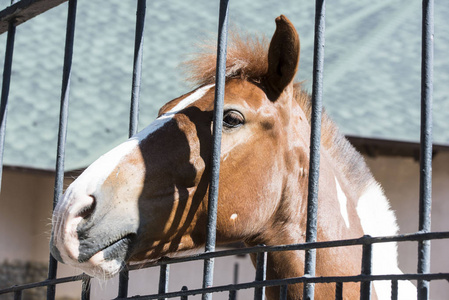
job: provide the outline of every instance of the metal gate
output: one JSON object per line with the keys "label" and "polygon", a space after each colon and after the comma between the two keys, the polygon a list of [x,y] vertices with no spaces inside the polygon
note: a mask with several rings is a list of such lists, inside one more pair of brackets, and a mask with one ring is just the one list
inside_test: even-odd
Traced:
{"label": "metal gate", "polygon": [[[212,167],[209,198],[209,214],[207,226],[207,241],[204,253],[180,258],[164,259],[157,262],[130,266],[120,273],[119,289],[117,299],[125,299],[128,295],[128,274],[134,270],[149,267],[160,267],[159,294],[132,297],[132,299],[165,299],[179,297],[186,300],[191,295],[201,294],[203,299],[211,299],[213,293],[227,291],[230,299],[235,299],[237,290],[254,288],[255,299],[264,299],[265,288],[269,286],[280,286],[279,299],[287,299],[287,285],[297,283],[304,283],[304,299],[314,299],[314,284],[319,283],[335,283],[335,299],[343,299],[344,282],[361,282],[361,299],[370,299],[372,280],[387,280],[391,282],[391,299],[398,299],[398,280],[418,280],[418,299],[429,299],[429,282],[433,280],[449,280],[449,273],[430,273],[430,240],[449,238],[449,232],[430,232],[432,139],[433,41],[433,0],[422,0],[422,59],[421,90],[421,130],[419,231],[412,234],[384,237],[365,236],[357,239],[317,242],[317,205],[321,125],[325,22],[325,0],[316,0],[312,101],[312,124],[310,155],[309,191],[308,198],[306,243],[280,246],[260,246],[251,248],[215,251],[215,241],[219,164],[223,111],[229,0],[220,0],[217,55],[217,65],[214,121]],[[15,28],[21,23],[67,0],[12,0],[11,6],[0,12],[0,32],[7,32],[7,41],[2,83],[0,116],[1,120],[0,139],[0,160],[3,161],[3,154],[12,59],[14,48]],[[64,158],[68,116],[70,81],[75,27],[77,0],[69,0],[63,75],[54,195],[54,206],[62,195],[64,172]],[[413,241],[418,243],[418,273],[397,275],[391,274],[371,275],[371,250],[374,243]],[[316,249],[322,248],[350,246],[351,245],[362,245],[363,253],[361,274],[356,276],[326,277],[315,277]],[[213,286],[213,272],[214,258],[249,253],[257,254],[255,281],[221,286]],[[265,280],[266,276],[267,253],[277,251],[290,251],[301,250],[306,253],[305,276],[279,280]],[[129,137],[137,132],[138,111],[146,5],[146,0],[137,0],[137,11],[134,62],[130,116]],[[56,278],[57,262],[50,254],[48,277],[45,281],[16,286],[0,290],[0,294],[14,293],[14,299],[21,299],[23,290],[47,286],[47,299],[54,299],[56,286],[62,283],[77,281],[82,281],[81,299],[90,299],[90,277],[84,274],[65,278]],[[177,292],[168,292],[169,265],[194,260],[204,260],[203,288],[192,290],[185,288]]]}

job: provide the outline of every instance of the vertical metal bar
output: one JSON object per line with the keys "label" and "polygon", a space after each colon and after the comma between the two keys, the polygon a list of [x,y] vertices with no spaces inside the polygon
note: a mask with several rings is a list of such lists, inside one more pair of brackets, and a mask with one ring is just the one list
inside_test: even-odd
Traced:
{"label": "vertical metal bar", "polygon": [[[239,280],[239,264],[237,263],[234,264],[233,277],[233,284],[238,284]],[[237,290],[231,290],[229,293],[229,300],[235,300],[237,297]]]}
{"label": "vertical metal bar", "polygon": [[336,300],[343,300],[343,283],[341,282],[336,282],[335,299]]}
{"label": "vertical metal bar", "polygon": [[[266,280],[267,260],[267,254],[266,252],[262,252],[257,254],[256,261],[256,276],[255,281],[264,281]],[[254,300],[263,300],[265,297],[265,287],[256,287],[254,293]]]}
{"label": "vertical metal bar", "polygon": [[[431,196],[432,174],[432,121],[433,65],[434,10],[434,0],[423,0],[422,5],[422,58],[421,81],[421,128],[420,161],[420,184],[419,207],[419,231],[428,233],[431,229]],[[418,273],[430,273],[430,240],[418,241]],[[418,280],[418,300],[429,299],[429,281]]]}
{"label": "vertical metal bar", "polygon": [[237,263],[234,264],[233,277],[233,282],[234,284],[238,284],[239,280],[239,264]]}
{"label": "vertical metal bar", "polygon": [[282,300],[287,300],[288,290],[288,286],[286,285],[282,285],[280,288],[280,294],[279,299]]}
{"label": "vertical metal bar", "polygon": [[139,103],[141,80],[142,67],[143,55],[144,33],[145,18],[146,12],[146,0],[138,0],[137,6],[136,19],[135,44],[133,69],[132,90],[130,112],[129,137],[130,137],[137,133],[138,127],[138,115]]}
{"label": "vertical metal bar", "polygon": [[[185,296],[181,296],[180,299],[183,300],[188,300],[188,296],[187,295]],[[188,290],[187,286],[183,286],[181,290],[182,291],[188,291]]]}
{"label": "vertical metal bar", "polygon": [[128,295],[128,287],[129,275],[129,271],[127,267],[126,266],[120,271],[119,275],[119,279],[118,298],[126,298]]}
{"label": "vertical metal bar", "polygon": [[[61,98],[59,124],[58,140],[56,164],[56,169],[53,204],[53,209],[54,209],[62,194],[63,188],[65,151],[67,130],[69,101],[70,83],[71,74],[74,40],[77,0],[69,0],[68,7],[66,34],[64,59],[62,85],[61,92]],[[49,265],[48,280],[55,279],[57,274],[57,261],[50,253]],[[49,285],[47,288],[47,300],[54,300],[55,296],[55,285]]]}
{"label": "vertical metal bar", "polygon": [[89,277],[84,277],[82,281],[82,287],[81,300],[90,300],[90,294],[91,278]]}
{"label": "vertical metal bar", "polygon": [[[225,79],[228,28],[228,24],[229,0],[220,0],[218,32],[217,53],[216,83],[215,90],[214,110],[213,131],[213,139],[211,165],[211,174],[208,203],[208,213],[205,252],[211,252],[215,250],[216,236],[217,208],[220,162],[221,140],[222,130],[223,110]],[[204,263],[203,280],[203,288],[212,286],[213,282],[213,273],[214,259],[205,259]],[[212,299],[212,295],[208,293],[202,295],[202,300],[208,300]]]}
{"label": "vertical metal bar", "polygon": [[[364,275],[371,275],[372,252],[372,243],[368,243],[363,245],[362,260],[362,265],[361,274]],[[371,281],[363,281],[361,282],[361,286],[360,299],[363,300],[367,300],[371,299]]]}
{"label": "vertical metal bar", "polygon": [[[169,277],[169,265],[165,264],[162,264],[160,267],[160,274],[158,292],[159,294],[163,294],[167,293],[168,289]],[[165,300],[168,298],[162,298]]]}
{"label": "vertical metal bar", "polygon": [[[315,242],[317,233],[318,188],[319,178],[320,150],[321,124],[322,106],[323,67],[324,65],[324,49],[325,39],[324,35],[325,29],[325,0],[316,0],[315,23],[314,50],[313,75],[312,96],[312,113],[311,126],[310,149],[309,179],[308,183],[307,216],[306,242]],[[310,249],[305,251],[305,259],[304,276],[315,276],[316,254],[316,249]],[[303,300],[314,299],[314,283],[304,283]]]}
{"label": "vertical metal bar", "polygon": [[[3,70],[2,87],[1,93],[0,112],[0,193],[1,191],[2,176],[3,166],[4,146],[6,131],[6,125],[8,105],[9,92],[12,67],[13,56],[16,27],[14,24],[15,20],[13,18],[9,24],[6,45],[4,66]],[[11,5],[18,1],[16,0],[12,0]]]}
{"label": "vertical metal bar", "polygon": [[[132,88],[130,110],[129,133],[129,137],[130,137],[137,133],[138,128],[139,108],[139,103],[141,79],[143,54],[144,31],[146,8],[146,0],[138,0],[136,12],[136,22],[135,37],[134,52],[133,69]],[[118,298],[126,298],[128,294],[129,269],[125,267],[119,274],[119,283]]]}
{"label": "vertical metal bar", "polygon": [[398,298],[398,281],[396,280],[392,280],[391,283],[391,300],[397,300]]}
{"label": "vertical metal bar", "polygon": [[22,290],[17,290],[19,291],[15,291],[14,294],[14,300],[22,300]]}

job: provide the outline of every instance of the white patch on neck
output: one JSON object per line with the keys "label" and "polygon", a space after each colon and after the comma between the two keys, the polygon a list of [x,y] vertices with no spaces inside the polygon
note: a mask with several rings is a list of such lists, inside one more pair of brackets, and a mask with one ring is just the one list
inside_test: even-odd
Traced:
{"label": "white patch on neck", "polygon": [[336,177],[335,178],[337,193],[337,197],[339,202],[340,208],[340,212],[343,219],[345,223],[347,228],[351,227],[350,226],[348,214],[347,205],[347,198],[340,185]]}
{"label": "white patch on neck", "polygon": [[231,220],[234,220],[238,217],[237,213],[233,213],[230,217]]}
{"label": "white patch on neck", "polygon": [[[395,214],[391,209],[388,201],[384,194],[382,189],[378,183],[375,182],[368,186],[358,201],[356,210],[359,216],[362,227],[365,234],[373,236],[385,236],[396,235],[398,231]],[[396,243],[375,243],[372,249],[372,275],[389,274],[403,274],[398,266],[397,257],[397,247]],[[406,300],[409,299],[416,299],[416,287],[409,281],[401,281],[398,282],[398,299]],[[389,281],[374,281],[373,284],[379,299],[390,299],[391,295],[391,285]]]}

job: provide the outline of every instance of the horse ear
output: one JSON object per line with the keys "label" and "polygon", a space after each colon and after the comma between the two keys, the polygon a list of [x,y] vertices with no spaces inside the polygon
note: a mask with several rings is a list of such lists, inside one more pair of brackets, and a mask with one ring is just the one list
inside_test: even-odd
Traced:
{"label": "horse ear", "polygon": [[287,86],[293,81],[299,64],[300,44],[298,33],[291,22],[283,15],[276,18],[276,29],[269,46],[268,57],[268,67],[267,80],[271,94],[273,92],[273,100],[277,99]]}

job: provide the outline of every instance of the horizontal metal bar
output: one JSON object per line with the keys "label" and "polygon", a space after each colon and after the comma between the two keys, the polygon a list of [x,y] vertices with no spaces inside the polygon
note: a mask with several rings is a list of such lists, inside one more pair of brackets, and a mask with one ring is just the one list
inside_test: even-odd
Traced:
{"label": "horizontal metal bar", "polygon": [[[208,292],[209,293],[224,292],[234,290],[248,289],[265,286],[279,286],[307,282],[320,283],[357,282],[383,280],[431,280],[449,280],[449,273],[428,273],[426,274],[398,274],[376,275],[337,276],[319,277],[299,277],[276,280],[267,280],[262,282],[256,281],[247,283],[233,284],[200,289],[191,290],[182,292],[173,292],[162,295],[133,296],[133,299],[155,299],[179,297],[185,295],[195,295]],[[23,285],[14,286],[6,289],[0,290],[0,294],[12,293],[18,291],[45,286],[65,283],[85,280],[87,280],[91,277],[84,273],[79,275],[75,276],[61,278]],[[124,298],[116,298],[119,299],[126,299]]]}
{"label": "horizontal metal bar", "polygon": [[204,259],[236,255],[241,255],[254,253],[269,252],[285,251],[300,250],[325,248],[349,246],[389,242],[414,241],[440,239],[445,239],[449,238],[449,232],[438,232],[422,233],[418,232],[416,233],[392,236],[372,237],[365,236],[360,238],[353,239],[329,241],[310,243],[273,246],[259,246],[247,248],[234,249],[212,252],[195,254],[188,256],[182,256],[174,258],[167,258],[157,261],[128,266],[130,270],[135,270],[148,267],[159,266],[163,264],[171,264]]}
{"label": "horizontal metal bar", "polygon": [[90,276],[84,273],[79,275],[73,276],[54,279],[50,280],[46,280],[39,282],[20,285],[16,285],[11,287],[0,290],[0,295],[17,291],[40,287],[65,283],[79,281],[86,280],[91,277]]}
{"label": "horizontal metal bar", "polygon": [[[419,233],[382,237],[364,237],[356,239],[340,240],[334,241],[286,245],[274,246],[260,246],[248,248],[226,250],[199,254],[189,256],[173,258],[165,258],[161,260],[149,263],[130,265],[128,270],[138,270],[144,268],[159,266],[165,264],[172,264],[209,258],[238,255],[254,253],[283,251],[302,250],[313,247],[318,248],[323,248],[347,246],[362,245],[368,243],[374,244],[375,243],[425,240],[442,239],[449,238],[449,232],[439,232]],[[0,290],[0,294],[3,294],[26,289],[76,281],[80,281],[90,277],[84,273],[76,276],[60,278],[52,280],[47,280],[40,282],[16,286]],[[396,278],[375,279],[378,280],[396,280],[419,279],[415,276],[424,276],[429,274],[401,274],[401,276],[414,276],[409,278],[406,277]],[[429,277],[429,280],[440,279],[449,279],[449,273],[444,273],[440,274],[430,274],[435,277]],[[347,282],[343,280],[337,280],[336,282]],[[285,285],[290,283],[286,282],[278,285]],[[347,278],[345,277],[334,277],[337,278]],[[361,277],[367,278],[365,275]],[[427,279],[428,277],[421,277]],[[314,277],[311,277],[312,281]]]}
{"label": "horizontal metal bar", "polygon": [[[194,289],[186,291],[171,292],[164,295],[155,294],[151,295],[135,296],[131,299],[138,300],[146,300],[153,299],[170,298],[190,296],[208,293],[228,292],[232,290],[238,290],[255,288],[260,287],[280,286],[285,285],[301,283],[311,283],[360,282],[384,280],[449,280],[449,273],[429,273],[427,274],[400,274],[378,275],[367,275],[345,276],[313,277],[299,277],[275,280],[267,280],[262,282],[256,281],[245,283],[224,285],[206,288]],[[118,298],[114,300],[123,300],[126,298]]]}
{"label": "horizontal metal bar", "polygon": [[13,20],[15,26],[17,26],[48,10],[53,8],[67,1],[68,0],[22,0],[0,11],[0,35],[8,30],[8,25],[10,20]]}

